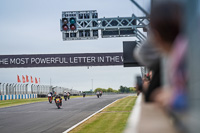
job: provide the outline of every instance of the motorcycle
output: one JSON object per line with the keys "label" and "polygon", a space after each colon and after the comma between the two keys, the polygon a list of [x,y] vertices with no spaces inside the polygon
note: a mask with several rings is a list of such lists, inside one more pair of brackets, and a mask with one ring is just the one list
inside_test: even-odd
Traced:
{"label": "motorcycle", "polygon": [[83,97],[87,96],[85,95],[87,94],[83,94]]}
{"label": "motorcycle", "polygon": [[61,99],[60,98],[56,98],[55,100],[57,108],[60,109],[61,103]]}
{"label": "motorcycle", "polygon": [[49,96],[48,99],[49,103],[52,103],[52,96]]}
{"label": "motorcycle", "polygon": [[66,102],[67,100],[67,95],[64,95],[64,98]]}
{"label": "motorcycle", "polygon": [[48,94],[48,99],[49,103],[53,103],[52,102],[53,97],[52,96]]}
{"label": "motorcycle", "polygon": [[68,101],[70,98],[70,94],[67,94]]}
{"label": "motorcycle", "polygon": [[101,95],[97,94],[97,98],[99,98],[99,96]]}

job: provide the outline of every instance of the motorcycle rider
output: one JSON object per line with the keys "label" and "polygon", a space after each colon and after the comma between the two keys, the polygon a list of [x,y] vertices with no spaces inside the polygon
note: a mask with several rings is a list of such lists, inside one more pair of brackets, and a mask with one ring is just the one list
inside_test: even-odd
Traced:
{"label": "motorcycle rider", "polygon": [[53,93],[51,91],[48,95],[48,98],[51,98],[52,101],[53,98]]}
{"label": "motorcycle rider", "polygon": [[97,91],[96,94],[99,99],[100,92],[98,91]]}
{"label": "motorcycle rider", "polygon": [[67,94],[65,90],[63,96],[65,97],[63,98],[67,100]]}
{"label": "motorcycle rider", "polygon": [[102,91],[100,91],[100,98],[102,95]]}
{"label": "motorcycle rider", "polygon": [[56,99],[59,98],[60,99],[61,107],[62,105],[62,99],[60,95],[56,95],[54,99],[55,103],[56,103]]}
{"label": "motorcycle rider", "polygon": [[53,92],[53,97],[57,96],[56,95],[56,92]]}
{"label": "motorcycle rider", "polygon": [[52,93],[50,93],[52,92],[48,93],[48,97],[52,97]]}
{"label": "motorcycle rider", "polygon": [[68,101],[70,98],[70,94],[71,96],[70,92],[67,92]]}
{"label": "motorcycle rider", "polygon": [[85,91],[84,93],[83,91],[83,97],[87,96],[86,95]]}

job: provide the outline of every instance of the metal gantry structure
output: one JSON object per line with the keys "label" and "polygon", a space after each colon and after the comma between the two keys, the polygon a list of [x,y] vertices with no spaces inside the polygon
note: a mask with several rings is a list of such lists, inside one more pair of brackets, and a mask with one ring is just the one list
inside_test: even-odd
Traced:
{"label": "metal gantry structure", "polygon": [[[149,15],[136,1],[132,0],[130,1],[137,6],[145,15],[146,16],[138,17],[134,14],[133,13],[131,17],[126,17],[102,18],[98,18],[98,14],[96,10],[78,11],[63,11],[62,13],[62,17],[60,20],[60,30],[62,34],[63,41],[78,40],[88,40],[97,39],[99,38],[99,34],[100,32],[102,38],[124,37],[135,37],[139,40],[136,40],[138,46],[141,46],[141,42],[145,41],[147,37],[147,35],[143,32],[147,32],[149,28],[148,28],[150,21]],[[146,73],[145,69],[141,68],[142,75],[144,75],[144,71]]]}
{"label": "metal gantry structure", "polygon": [[133,13],[131,17],[127,17],[103,18],[98,18],[98,14],[96,10],[89,10],[85,11],[66,11],[62,12],[62,18],[60,21],[60,29],[62,33],[63,39],[64,41],[73,40],[83,40],[98,39],[99,35],[99,30],[102,38],[124,37],[136,37],[140,42],[145,40],[147,36],[143,34],[140,29],[144,30],[142,31],[147,31],[148,27],[150,21],[148,16],[142,17],[138,17],[135,15]]}

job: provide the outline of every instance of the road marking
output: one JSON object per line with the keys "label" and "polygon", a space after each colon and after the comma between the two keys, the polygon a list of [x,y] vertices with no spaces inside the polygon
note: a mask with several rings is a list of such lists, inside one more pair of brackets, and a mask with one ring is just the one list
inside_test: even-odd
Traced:
{"label": "road marking", "polygon": [[95,115],[100,112],[107,107],[119,100],[118,98],[117,100],[116,100],[109,104],[104,107],[98,111],[89,116],[80,122],[76,124],[70,128],[63,132],[63,133],[67,133],[75,128],[81,124],[89,119]]}

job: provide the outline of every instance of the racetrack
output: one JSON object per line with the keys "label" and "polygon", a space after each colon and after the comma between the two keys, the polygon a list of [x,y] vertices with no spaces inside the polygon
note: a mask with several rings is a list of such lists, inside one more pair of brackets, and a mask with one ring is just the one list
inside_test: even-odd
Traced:
{"label": "racetrack", "polygon": [[92,114],[110,103],[116,100],[124,97],[128,95],[121,94],[118,94],[114,95],[103,95],[100,99],[95,96],[82,98],[83,97],[70,99],[69,101],[64,101],[63,99],[63,106],[59,109],[58,110],[54,102],[51,104],[47,102],[34,103],[25,105],[16,106],[12,107],[0,108],[0,129],[1,133],[9,133],[13,132],[18,133],[47,133],[45,132],[52,133],[60,133],[66,130],[74,125]]}

